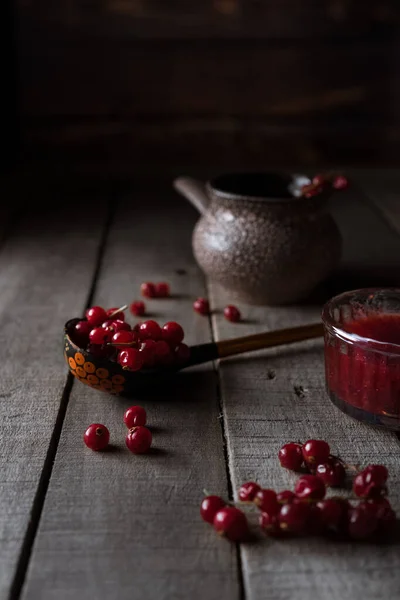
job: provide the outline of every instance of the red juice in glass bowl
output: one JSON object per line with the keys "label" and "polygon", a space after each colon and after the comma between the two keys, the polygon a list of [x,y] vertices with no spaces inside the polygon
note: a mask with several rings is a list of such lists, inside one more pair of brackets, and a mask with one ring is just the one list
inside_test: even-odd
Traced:
{"label": "red juice in glass bowl", "polygon": [[383,426],[395,430],[400,430],[400,289],[375,289],[371,288],[347,292],[331,299],[324,307],[322,315],[325,333],[325,362],[327,391],[333,403],[346,413],[370,424]]}

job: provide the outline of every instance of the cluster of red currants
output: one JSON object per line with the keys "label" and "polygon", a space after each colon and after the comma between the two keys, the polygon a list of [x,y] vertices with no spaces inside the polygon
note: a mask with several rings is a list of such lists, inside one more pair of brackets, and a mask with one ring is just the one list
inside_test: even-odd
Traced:
{"label": "cluster of red currants", "polygon": [[311,183],[303,186],[301,191],[303,196],[307,199],[320,194],[323,190],[324,191],[330,186],[337,190],[342,190],[346,189],[349,185],[349,181],[346,177],[342,175],[338,175],[334,176],[327,174],[319,174],[314,176]]}
{"label": "cluster of red currants", "polygon": [[[232,305],[227,305],[224,309],[223,313],[225,318],[229,321],[233,322],[237,322],[241,320],[241,314],[239,310],[236,306]],[[204,298],[199,298],[194,302],[193,307],[194,311],[202,315],[210,315],[210,308],[208,300]]]}
{"label": "cluster of red currants", "polygon": [[[325,498],[327,487],[340,487],[345,483],[346,475],[345,464],[337,457],[331,456],[329,444],[322,440],[310,440],[303,444],[291,442],[281,448],[278,455],[281,465],[291,470],[298,471],[307,468],[310,472],[301,476],[296,482],[294,491],[285,490],[278,493],[271,489],[264,489],[255,482],[247,482],[240,487],[238,495],[241,502],[251,503],[260,510],[259,524],[263,531],[269,535],[279,537],[289,534],[296,535],[334,534],[355,540],[364,540],[390,533],[396,522],[396,515],[386,497],[388,472],[384,465],[370,465],[358,472],[353,481],[353,490],[358,503],[352,503],[344,497]],[[212,524],[217,532],[224,535],[232,541],[245,541],[250,531],[245,513],[235,506],[230,505],[218,496],[206,496],[201,503],[201,516],[207,522]]]}
{"label": "cluster of red currants", "polygon": [[[142,454],[148,452],[152,442],[152,435],[149,429],[145,426],[147,418],[145,409],[140,406],[132,406],[125,411],[124,416],[124,422],[129,430],[125,440],[127,448],[134,454]],[[84,435],[84,441],[87,447],[95,451],[104,450],[109,445],[110,434],[108,428],[101,424],[96,423],[89,426]]]}
{"label": "cluster of red currants", "polygon": [[190,358],[190,348],[183,342],[184,336],[184,329],[177,323],[172,321],[167,323],[162,327],[154,320],[148,320],[137,324],[132,328],[125,320],[124,312],[119,309],[112,309],[106,310],[99,306],[93,306],[86,311],[86,319],[77,322],[71,335],[73,341],[98,358],[104,358],[117,361],[123,368],[132,371],[137,371],[143,368],[166,367],[176,364],[184,364]]}

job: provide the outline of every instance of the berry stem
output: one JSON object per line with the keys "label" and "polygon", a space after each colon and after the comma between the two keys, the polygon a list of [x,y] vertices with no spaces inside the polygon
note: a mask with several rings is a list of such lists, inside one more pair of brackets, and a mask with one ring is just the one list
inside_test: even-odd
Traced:
{"label": "berry stem", "polygon": [[112,319],[112,317],[122,311],[126,310],[128,307],[128,305],[124,305],[119,308],[118,308],[114,311],[108,316],[108,319]]}

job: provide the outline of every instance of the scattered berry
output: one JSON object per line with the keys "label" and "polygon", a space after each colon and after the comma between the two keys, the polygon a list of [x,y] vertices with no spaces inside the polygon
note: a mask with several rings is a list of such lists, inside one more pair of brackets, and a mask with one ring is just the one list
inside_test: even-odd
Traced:
{"label": "scattered berry", "polygon": [[263,512],[267,512],[272,515],[279,513],[280,506],[277,500],[277,495],[275,491],[271,489],[260,489],[256,494],[254,498],[254,504]]}
{"label": "scattered berry", "polygon": [[154,284],[150,282],[146,282],[141,284],[140,291],[141,291],[141,295],[148,298],[155,298],[156,296],[156,289]]}
{"label": "scattered berry", "polygon": [[316,186],[322,186],[327,183],[325,175],[320,174],[318,174],[314,176],[312,180],[312,184]]}
{"label": "scattered berry", "polygon": [[282,531],[294,534],[303,534],[307,531],[310,512],[310,506],[304,502],[295,501],[291,503],[282,505],[278,516],[280,527]]}
{"label": "scattered berry", "polygon": [[316,475],[322,480],[327,487],[340,487],[344,484],[346,477],[346,473],[343,465],[340,461],[336,460],[331,463],[325,463],[319,464],[316,471]]}
{"label": "scattered berry", "polygon": [[141,369],[143,365],[143,361],[140,352],[135,348],[131,348],[129,347],[120,351],[118,355],[118,363],[125,369],[132,371],[137,371]]}
{"label": "scattered berry", "polygon": [[279,504],[286,504],[292,502],[296,497],[296,496],[293,491],[288,490],[284,490],[284,491],[278,493],[277,496],[277,500]]}
{"label": "scattered berry", "polygon": [[226,506],[225,501],[220,497],[215,495],[211,495],[204,498],[201,504],[200,513],[203,520],[213,525],[214,518],[217,512]]}
{"label": "scattered berry", "polygon": [[165,324],[162,329],[162,339],[169,344],[170,347],[175,348],[183,341],[184,337],[184,332],[182,327],[177,323],[172,321]]}
{"label": "scattered berry", "polygon": [[239,489],[238,495],[241,502],[253,502],[255,496],[261,488],[257,483],[253,482],[247,482],[243,483]]}
{"label": "scattered berry", "polygon": [[342,190],[348,188],[349,184],[349,182],[347,178],[341,175],[335,177],[332,183],[333,188],[337,189],[338,190]]}
{"label": "scattered berry", "polygon": [[118,310],[118,307],[114,307],[107,310],[106,313],[107,318],[111,319],[115,321],[116,320],[125,321],[125,315],[123,311],[122,310]]}
{"label": "scattered berry", "polygon": [[245,514],[237,508],[228,506],[223,508],[216,513],[213,521],[213,525],[218,534],[223,535],[233,542],[243,541],[247,538],[249,530],[248,527],[248,523]]}
{"label": "scattered berry", "polygon": [[303,192],[304,197],[307,198],[311,198],[319,195],[322,191],[322,186],[318,186],[320,187],[311,187],[306,191]]}
{"label": "scattered berry", "polygon": [[312,439],[304,443],[302,447],[303,458],[307,464],[312,467],[316,467],[319,463],[320,464],[327,462],[329,458],[330,454],[330,448],[328,443],[322,440],[318,440]]}
{"label": "scattered berry", "polygon": [[210,308],[208,300],[204,298],[199,298],[194,302],[193,307],[193,309],[198,313],[202,315],[209,315],[210,313]]}
{"label": "scattered berry", "polygon": [[295,490],[296,496],[302,500],[320,500],[325,496],[326,490],[325,486],[322,480],[318,477],[314,475],[302,475],[297,481],[295,486]]}
{"label": "scattered berry", "polygon": [[94,306],[86,311],[86,318],[89,323],[92,327],[96,327],[102,325],[103,321],[107,319],[107,313],[102,307],[98,306]]}
{"label": "scattered berry", "polygon": [[144,408],[140,406],[132,406],[126,410],[124,414],[124,422],[129,429],[139,426],[143,426],[146,424],[146,420],[147,416]]}
{"label": "scattered berry", "polygon": [[225,319],[232,322],[236,322],[240,321],[241,317],[241,314],[238,308],[232,305],[229,305],[224,308],[224,315]]}
{"label": "scattered berry", "polygon": [[153,320],[149,320],[144,322],[139,325],[139,338],[143,341],[147,339],[151,339],[158,342],[162,337],[162,332],[160,327],[157,322]]}
{"label": "scattered berry", "polygon": [[278,456],[281,466],[288,469],[295,471],[300,471],[304,460],[301,445],[294,442],[290,442],[285,444],[279,451]]}
{"label": "scattered berry", "polygon": [[341,499],[329,498],[316,503],[319,513],[319,520],[323,528],[330,529],[339,530],[341,524],[346,517],[349,506],[347,501]]}
{"label": "scattered berry", "polygon": [[128,448],[131,452],[135,454],[139,454],[146,453],[149,449],[151,445],[152,439],[152,435],[149,429],[143,426],[138,426],[130,429],[126,437],[126,444]]}
{"label": "scattered berry", "polygon": [[379,486],[383,486],[386,484],[388,477],[388,471],[386,467],[382,465],[369,465],[364,469],[365,477],[365,483],[368,485],[372,483]]}
{"label": "scattered berry", "polygon": [[348,514],[348,533],[352,539],[363,540],[370,538],[375,532],[378,526],[378,519],[371,510],[366,510],[364,506],[351,507]]}
{"label": "scattered berry", "polygon": [[102,450],[108,446],[110,436],[109,431],[104,425],[100,424],[91,424],[85,432],[84,437],[84,441],[87,447],[93,450],[97,451]]}
{"label": "scattered berry", "polygon": [[135,316],[143,316],[145,313],[145,306],[144,302],[140,301],[135,301],[131,303],[130,308],[130,312]]}
{"label": "scattered berry", "polygon": [[164,282],[160,283],[155,284],[155,289],[156,297],[161,298],[169,297],[170,295],[170,287],[168,283]]}
{"label": "scattered berry", "polygon": [[[372,469],[367,468],[357,474],[353,482],[353,490],[356,495],[362,498],[377,498],[387,494],[387,489],[385,484],[387,477],[387,473],[380,469]],[[380,467],[378,466],[371,466],[372,467]]]}
{"label": "scattered berry", "polygon": [[260,526],[267,535],[279,537],[282,532],[280,527],[279,518],[279,514],[274,514],[272,515],[266,512],[262,512],[259,518],[259,522]]}

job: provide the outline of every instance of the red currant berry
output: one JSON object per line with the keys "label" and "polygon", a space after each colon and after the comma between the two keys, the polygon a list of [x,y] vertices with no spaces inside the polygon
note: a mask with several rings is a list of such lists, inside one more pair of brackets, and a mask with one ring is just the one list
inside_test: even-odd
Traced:
{"label": "red currant berry", "polygon": [[279,451],[278,456],[281,466],[288,469],[295,471],[299,471],[303,464],[303,460],[302,448],[300,444],[293,442],[291,442],[284,445]]}
{"label": "red currant berry", "polygon": [[278,537],[282,534],[280,527],[278,514],[271,515],[266,512],[261,512],[259,519],[259,523],[261,528],[266,534],[271,536]]}
{"label": "red currant berry", "polygon": [[335,177],[332,183],[333,188],[339,190],[343,190],[349,187],[349,182],[347,178],[343,176],[339,176]]}
{"label": "red currant berry", "polygon": [[302,534],[306,532],[308,528],[308,524],[310,513],[310,507],[307,503],[295,501],[293,503],[282,505],[278,517],[281,530],[288,533],[297,534]]}
{"label": "red currant berry", "polygon": [[388,472],[387,468],[383,465],[368,465],[363,471],[365,474],[365,483],[368,485],[372,483],[379,486],[384,486],[388,478]]}
{"label": "red currant berry", "polygon": [[383,498],[370,499],[360,502],[359,506],[362,506],[365,510],[373,512],[375,516],[379,519],[381,515],[388,509],[392,508],[387,498],[381,497]]}
{"label": "red currant berry", "polygon": [[277,496],[277,500],[279,504],[286,504],[292,502],[295,498],[296,500],[296,496],[292,491],[288,490],[284,490],[284,491],[278,493]]}
{"label": "red currant berry", "polygon": [[317,186],[319,187],[315,187],[311,188],[304,192],[304,197],[307,198],[311,198],[319,195],[322,191],[322,186]]}
{"label": "red currant berry", "polygon": [[260,489],[256,494],[253,501],[256,506],[263,512],[267,512],[272,515],[279,513],[280,506],[277,500],[277,495],[275,491],[271,489]]}
{"label": "red currant berry", "polygon": [[162,329],[162,339],[169,344],[170,347],[174,349],[179,344],[183,341],[184,337],[184,331],[182,327],[177,323],[172,321],[165,324]]}
{"label": "red currant berry", "polygon": [[370,474],[365,470],[357,474],[353,482],[353,490],[356,495],[362,498],[378,498],[387,494],[387,489],[385,485],[381,485],[371,480]]}
{"label": "red currant berry", "polygon": [[94,306],[86,311],[86,317],[88,321],[92,327],[100,326],[107,317],[106,311],[100,306]]}
{"label": "red currant berry", "polygon": [[156,360],[156,341],[149,339],[143,342],[140,347],[140,352],[143,362],[143,367],[150,368],[154,367]]}
{"label": "red currant berry", "polygon": [[74,341],[80,346],[86,346],[88,342],[90,332],[92,328],[91,324],[86,320],[82,320],[75,324],[72,336]]}
{"label": "red currant berry", "polygon": [[320,464],[327,462],[329,458],[330,454],[330,448],[328,443],[322,440],[316,440],[312,439],[304,443],[302,447],[302,451],[305,462],[312,467],[316,467],[319,463]]}
{"label": "red currant berry", "polygon": [[121,330],[113,334],[111,342],[114,346],[119,349],[123,350],[127,348],[126,344],[134,344],[136,340],[135,339],[135,334],[131,331],[127,331]]}
{"label": "red currant berry", "polygon": [[173,362],[174,356],[172,351],[169,345],[165,341],[161,340],[156,342],[155,351],[155,360],[157,364],[164,366],[170,366]]}
{"label": "red currant berry", "polygon": [[104,425],[100,424],[91,424],[85,432],[84,437],[84,441],[87,447],[91,449],[96,451],[103,450],[108,445],[110,436],[109,431]]}
{"label": "red currant berry", "polygon": [[247,538],[249,529],[247,520],[245,514],[237,508],[228,506],[226,506],[216,513],[213,521],[213,525],[218,534],[226,536],[230,540],[234,542],[244,541]]}
{"label": "red currant berry", "polygon": [[321,479],[314,475],[302,475],[297,481],[295,486],[295,490],[296,496],[302,500],[318,500],[322,499],[325,495],[326,491],[325,485]]}
{"label": "red currant berry", "polygon": [[129,429],[138,426],[144,426],[146,423],[146,419],[147,417],[145,409],[140,406],[132,406],[126,410],[124,414],[124,422]]}
{"label": "red currant berry", "polygon": [[131,331],[131,327],[128,323],[121,320],[113,320],[111,325],[110,326],[114,331],[115,333],[119,331]]}
{"label": "red currant berry", "polygon": [[328,498],[317,503],[317,507],[319,511],[319,520],[324,529],[330,529],[339,530],[342,521],[346,516],[348,508],[348,503],[334,498]]}
{"label": "red currant berry", "polygon": [[181,365],[185,364],[189,361],[191,352],[189,347],[186,344],[182,343],[180,344],[179,344],[175,350],[175,358],[177,363]]}
{"label": "red currant berry", "polygon": [[141,426],[137,426],[130,429],[126,437],[126,444],[128,448],[132,453],[137,454],[141,454],[146,453],[149,449],[151,445],[152,441],[152,435],[149,429],[145,427]]}
{"label": "red currant berry", "polygon": [[147,339],[152,339],[156,342],[162,338],[162,331],[158,323],[153,320],[149,320],[144,322],[139,325],[139,338],[143,341]]}
{"label": "red currant berry", "polygon": [[239,489],[238,495],[241,502],[253,502],[255,496],[261,488],[257,483],[253,482],[247,482],[243,483]]}
{"label": "red currant berry", "polygon": [[193,305],[193,309],[198,313],[202,315],[209,315],[210,313],[210,308],[208,300],[204,298],[198,298],[194,303]]}
{"label": "red currant berry", "polygon": [[131,348],[129,347],[125,349],[120,351],[118,355],[118,363],[125,369],[132,371],[137,371],[141,369],[143,365],[142,357],[140,353],[136,348]]}
{"label": "red currant berry", "polygon": [[156,290],[154,284],[150,282],[146,282],[141,284],[140,291],[141,291],[141,295],[148,298],[152,298],[156,297]]}
{"label": "red currant berry", "polygon": [[211,495],[206,497],[202,501],[200,511],[201,516],[204,521],[213,524],[214,518],[218,511],[219,511],[226,506],[225,501],[220,497],[215,495]]}
{"label": "red currant berry", "polygon": [[236,322],[240,321],[241,317],[241,314],[238,308],[232,305],[229,305],[224,308],[224,315],[225,319],[232,322]]}
{"label": "red currant berry", "polygon": [[155,289],[156,297],[161,298],[169,297],[170,295],[170,288],[169,284],[165,282],[163,282],[155,284]]}
{"label": "red currant berry", "polygon": [[126,321],[125,320],[125,315],[123,311],[119,311],[117,306],[113,308],[111,308],[106,311],[107,318],[114,320]]}
{"label": "red currant berry", "polygon": [[111,339],[113,331],[109,328],[98,327],[91,330],[89,336],[90,344],[101,345],[105,343]]}
{"label": "red currant berry", "polygon": [[340,487],[344,484],[346,477],[346,473],[343,464],[339,461],[335,461],[332,463],[324,463],[317,466],[316,474],[324,483],[328,487]]}
{"label": "red currant berry", "polygon": [[312,180],[312,184],[316,186],[323,186],[326,182],[326,178],[325,176],[321,174],[318,174],[314,176]]}
{"label": "red currant berry", "polygon": [[350,508],[348,515],[348,530],[349,534],[352,539],[362,540],[370,538],[375,532],[378,526],[378,519],[371,511],[367,510],[362,506],[358,506]]}
{"label": "red currant berry", "polygon": [[130,312],[135,316],[141,316],[145,314],[145,306],[144,302],[140,301],[135,301],[131,303],[130,308]]}

